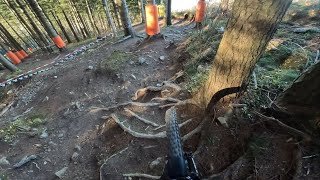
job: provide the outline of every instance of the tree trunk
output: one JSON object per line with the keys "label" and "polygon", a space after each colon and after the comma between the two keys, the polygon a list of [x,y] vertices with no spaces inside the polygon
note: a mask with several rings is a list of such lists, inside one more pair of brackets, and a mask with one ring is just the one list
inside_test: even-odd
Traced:
{"label": "tree trunk", "polygon": [[97,13],[98,18],[100,23],[101,28],[107,32],[108,30],[105,24],[104,25],[104,20],[102,19],[105,19],[101,17],[100,13]]}
{"label": "tree trunk", "polygon": [[0,63],[8,69],[13,72],[14,72],[18,70],[18,68],[14,65],[6,58],[0,53]]}
{"label": "tree trunk", "polygon": [[33,38],[34,39],[35,39],[37,44],[42,48],[40,49],[45,49],[49,51],[50,50],[46,48],[46,46],[45,42],[43,42],[39,36],[34,31],[24,19],[18,12],[15,5],[14,5],[12,1],[9,2],[8,0],[4,0],[4,1],[9,8],[10,10],[17,18],[21,23],[27,30]]}
{"label": "tree trunk", "polygon": [[84,30],[81,24],[81,22],[78,16],[77,15],[77,11],[75,7],[74,6],[71,1],[68,1],[71,9],[71,11],[70,11],[72,15],[73,21],[78,32],[82,32],[81,33],[84,39],[86,39],[88,35]]}
{"label": "tree trunk", "polygon": [[277,107],[279,107],[289,113],[295,115],[317,116],[320,117],[320,105],[319,101],[320,97],[320,63],[318,62],[312,66],[305,71],[301,76],[296,79],[292,85],[288,88],[277,98],[276,103]]}
{"label": "tree trunk", "polygon": [[[31,8],[36,15],[46,31],[50,37],[52,39],[58,36],[58,34],[57,32],[47,17],[38,3],[37,0],[27,0]],[[59,49],[63,49],[66,47],[59,47],[56,43],[56,45]],[[18,4],[19,2],[19,0],[18,0]]]}
{"label": "tree trunk", "polygon": [[117,3],[120,8],[120,13],[122,24],[124,31],[125,36],[132,35],[130,36],[135,37],[135,32],[132,26],[131,20],[129,16],[128,8],[126,2],[126,0],[117,0]]}
{"label": "tree trunk", "polygon": [[59,18],[60,17],[57,17],[56,13],[53,11],[51,11],[53,17],[57,23],[63,33],[66,38],[68,42],[68,43],[72,43],[71,39],[68,34],[62,23]]}
{"label": "tree trunk", "polygon": [[266,46],[276,30],[277,26],[291,3],[291,0],[262,0],[258,1],[254,0],[235,0],[233,7],[233,11],[227,25],[226,31],[223,36],[216,55],[213,61],[212,67],[208,75],[208,78],[205,84],[200,88],[198,92],[192,99],[203,108],[210,108],[209,103],[216,93],[228,88],[238,88],[246,84],[249,76],[252,70],[264,51]]}
{"label": "tree trunk", "polygon": [[90,6],[88,2],[88,0],[85,0],[86,3],[88,16],[93,28],[96,33],[96,34],[100,34],[99,28],[97,27],[92,14]]}
{"label": "tree trunk", "polygon": [[38,27],[33,20],[26,10],[24,6],[20,0],[17,1],[17,2],[19,6],[22,10],[27,18],[32,27],[32,30],[36,31],[35,32],[39,37],[43,43],[45,47],[42,48],[46,48],[49,52],[53,52],[53,51],[50,46],[50,45],[47,40],[46,38]]}
{"label": "tree trunk", "polygon": [[146,22],[145,12],[144,1],[145,0],[142,0],[138,1],[138,2],[141,9],[141,22],[144,23]]}
{"label": "tree trunk", "polygon": [[224,16],[226,14],[228,10],[229,0],[221,0],[220,6],[221,12]]}
{"label": "tree trunk", "polygon": [[20,43],[18,43],[14,37],[10,34],[4,26],[0,23],[0,30],[7,38],[12,44],[16,50],[21,51],[19,50],[24,50],[22,46],[21,47]]}
{"label": "tree trunk", "polygon": [[117,31],[113,21],[111,17],[110,12],[108,6],[107,0],[103,0],[103,2],[106,13],[107,18],[109,25],[111,28],[115,37],[117,36]]}
{"label": "tree trunk", "polygon": [[80,42],[80,40],[72,24],[69,19],[64,10],[62,10],[62,12],[71,30],[77,42]]}
{"label": "tree trunk", "polygon": [[171,13],[171,0],[167,0],[166,3],[166,22],[167,26],[168,26],[172,25],[171,18],[172,20]]}
{"label": "tree trunk", "polygon": [[83,29],[85,32],[87,36],[91,37],[91,35],[88,30],[86,26],[86,23],[84,21],[84,19],[83,19],[79,10],[76,6],[74,2],[74,0],[70,0],[72,7],[74,7],[75,10],[80,21],[82,25]]}
{"label": "tree trunk", "polygon": [[121,26],[118,14],[119,13],[117,5],[115,2],[115,0],[111,0],[113,7],[114,12],[114,16],[117,22],[119,30],[121,27]]}

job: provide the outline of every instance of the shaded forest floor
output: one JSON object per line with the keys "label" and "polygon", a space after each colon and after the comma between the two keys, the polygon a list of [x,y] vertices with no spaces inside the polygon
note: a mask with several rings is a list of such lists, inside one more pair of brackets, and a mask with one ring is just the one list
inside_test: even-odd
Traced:
{"label": "shaded forest floor", "polygon": [[[161,31],[165,38],[159,37],[145,41],[141,39],[129,39],[121,43],[113,44],[116,40],[109,38],[74,59],[30,79],[16,84],[6,91],[1,103],[11,104],[11,108],[0,118],[1,135],[0,146],[0,159],[6,158],[10,164],[0,164],[0,179],[55,179],[57,170],[65,169],[62,179],[99,179],[101,165],[105,162],[102,172],[111,179],[124,179],[123,173],[144,173],[161,176],[167,152],[166,140],[161,138],[155,139],[136,138],[125,132],[108,116],[115,113],[125,125],[136,131],[155,134],[164,130],[140,122],[132,115],[131,111],[159,125],[164,125],[164,114],[166,109],[158,106],[143,107],[134,105],[122,107],[101,110],[93,107],[110,107],[130,101],[137,89],[149,86],[163,87],[163,82],[168,80],[181,70],[185,71],[185,75],[173,82],[183,88],[177,92],[175,88],[166,88],[159,92],[151,93],[139,98],[139,102],[149,102],[152,98],[172,96],[181,100],[190,97],[190,92],[194,92],[205,78],[206,72],[222,37],[222,33],[215,29],[225,24],[224,20],[216,24],[214,28],[196,32],[188,21],[181,21],[170,27],[165,28]],[[201,139],[203,150],[195,156],[201,172],[204,177],[219,173],[218,179],[291,179],[295,177],[302,179],[317,179],[319,175],[319,149],[300,143],[298,139],[279,128],[266,124],[252,113],[268,106],[272,100],[314,60],[316,48],[315,44],[319,44],[319,34],[313,33],[306,38],[306,33],[293,33],[294,26],[283,23],[272,41],[274,46],[267,51],[256,67],[258,88],[252,83],[241,103],[245,103],[248,107],[237,110],[225,128],[217,121],[213,121],[205,127],[203,137],[197,134],[185,142],[185,149],[196,151]],[[193,118],[192,122],[181,129],[183,135],[198,125],[201,120],[191,112],[179,110],[180,122]],[[24,157],[36,154],[37,158],[18,168],[12,167]],[[205,57],[198,52],[204,52],[210,45],[213,50]],[[217,107],[217,118],[224,113]],[[223,171],[232,164],[232,172]],[[293,40],[286,43],[285,39]],[[319,28],[319,24],[314,25]]]}

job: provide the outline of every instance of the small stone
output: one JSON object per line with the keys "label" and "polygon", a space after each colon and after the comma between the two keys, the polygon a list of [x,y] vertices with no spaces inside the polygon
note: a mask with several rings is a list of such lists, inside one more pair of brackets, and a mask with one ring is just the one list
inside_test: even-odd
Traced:
{"label": "small stone", "polygon": [[65,134],[62,133],[58,134],[58,138],[62,138],[64,135]]}
{"label": "small stone", "polygon": [[74,150],[78,152],[81,151],[81,146],[80,145],[76,145],[74,149],[76,149]]}
{"label": "small stone", "polygon": [[51,146],[57,146],[57,144],[52,141],[50,141],[47,143]]}
{"label": "small stone", "polygon": [[139,61],[138,59],[140,65],[144,64],[146,61],[146,59],[142,57],[139,57]]}
{"label": "small stone", "polygon": [[227,118],[223,117],[219,117],[217,118],[218,120],[221,124],[223,126],[227,128],[228,128]]}
{"label": "small stone", "polygon": [[134,63],[134,61],[130,60],[129,63],[131,65],[135,64]]}
{"label": "small stone", "polygon": [[71,157],[71,160],[75,162],[78,161],[79,157],[79,154],[76,152],[74,152]]}
{"label": "small stone", "polygon": [[158,165],[159,165],[162,158],[160,157],[150,163],[149,167],[151,168],[149,169],[153,169]]}
{"label": "small stone", "polygon": [[131,77],[136,80],[136,76],[132,74],[131,73]]}
{"label": "small stone", "polygon": [[57,76],[53,76],[54,80],[55,79],[59,78]]}
{"label": "small stone", "polygon": [[93,66],[88,66],[87,70],[88,69],[89,70],[93,70]]}
{"label": "small stone", "polygon": [[46,96],[43,101],[44,102],[49,100],[49,98],[50,97]]}
{"label": "small stone", "polygon": [[10,162],[5,158],[7,157],[2,157],[0,160],[0,166],[5,166],[10,165]]}
{"label": "small stone", "polygon": [[200,72],[204,72],[205,70],[205,68],[201,65],[200,64],[197,68],[197,71]]}
{"label": "small stone", "polygon": [[41,139],[44,139],[48,137],[47,129],[46,129],[44,130],[43,130],[40,136]]}
{"label": "small stone", "polygon": [[56,172],[55,173],[56,176],[60,179],[63,177],[66,172],[68,168],[69,167],[65,167],[60,170]]}
{"label": "small stone", "polygon": [[165,56],[161,56],[158,58],[162,61],[166,60],[165,59]]}

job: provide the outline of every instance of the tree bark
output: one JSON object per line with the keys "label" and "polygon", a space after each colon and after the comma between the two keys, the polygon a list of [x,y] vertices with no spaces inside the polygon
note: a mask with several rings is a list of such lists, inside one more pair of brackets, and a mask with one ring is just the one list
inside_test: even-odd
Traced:
{"label": "tree bark", "polygon": [[68,42],[68,43],[72,43],[72,41],[63,25],[59,18],[58,16],[57,18],[57,14],[53,11],[51,11],[53,17],[57,23],[63,33],[66,38]]}
{"label": "tree bark", "polygon": [[118,26],[118,28],[121,28],[121,26],[118,14],[119,13],[117,5],[115,2],[115,0],[111,0],[113,7],[114,12],[114,16],[117,22]]}
{"label": "tree bark", "polygon": [[132,35],[130,36],[135,37],[135,32],[132,26],[131,20],[129,14],[127,4],[126,5],[126,0],[117,0],[117,3],[120,8],[120,13],[122,24],[124,31],[125,36]]}
{"label": "tree bark", "polygon": [[109,25],[111,28],[115,37],[117,36],[117,31],[113,21],[111,17],[111,16],[108,6],[107,0],[103,0],[103,2],[106,13],[107,18]]}
{"label": "tree bark", "polygon": [[[50,37],[50,38],[54,38],[54,37],[58,36],[58,34],[56,30],[45,14],[40,6],[36,0],[27,0],[31,8],[36,15],[46,31]],[[65,47],[60,48],[57,46],[60,49],[64,49]],[[19,4],[19,0],[17,1]],[[21,5],[21,2],[20,3]]]}
{"label": "tree bark", "polygon": [[172,25],[171,18],[172,20],[171,11],[171,0],[167,0],[166,3],[166,22],[167,26],[168,26]]}
{"label": "tree bark", "polygon": [[26,10],[24,6],[21,1],[18,0],[17,2],[19,6],[22,10],[27,18],[32,27],[32,30],[36,31],[35,32],[39,37],[43,43],[45,47],[42,48],[46,48],[49,52],[53,52],[53,51],[50,46],[50,45],[47,40],[46,38],[41,31],[37,26],[31,17]]}
{"label": "tree bark", "polygon": [[16,50],[21,51],[19,50],[24,50],[22,46],[21,47],[20,43],[18,43],[14,37],[10,34],[4,26],[0,23],[0,30],[7,38],[12,44]]}
{"label": "tree bark", "polygon": [[74,21],[73,21],[76,27],[77,31],[81,32],[82,35],[84,39],[86,39],[88,35],[88,33],[87,35],[83,27],[84,25],[82,24],[81,26],[81,22],[80,19],[77,14],[77,10],[76,9],[71,1],[69,1],[69,4],[71,9],[71,13]]}
{"label": "tree bark", "polygon": [[252,71],[256,63],[265,49],[266,46],[272,37],[278,25],[292,1],[293,0],[262,0],[258,1],[254,0],[235,0],[233,7],[233,11],[227,25],[226,31],[223,36],[216,55],[213,61],[213,64],[208,76],[206,83],[199,89],[198,93],[194,95],[193,100],[203,108],[208,108],[209,103],[216,93],[224,89],[231,88],[238,88],[247,83],[248,78]]}
{"label": "tree bark", "polygon": [[84,19],[83,19],[79,10],[76,6],[74,2],[74,0],[70,0],[70,2],[72,6],[72,8],[73,6],[75,10],[80,21],[82,25],[83,29],[85,32],[87,36],[91,37],[91,35],[88,30],[86,26],[86,23],[84,21]]}
{"label": "tree bark", "polygon": [[292,85],[283,92],[277,99],[275,103],[277,107],[281,108],[281,110],[284,110],[289,113],[295,115],[316,116],[320,117],[320,102],[319,104],[320,96],[320,63],[318,62],[306,70],[303,74],[294,81]]}
{"label": "tree bark", "polygon": [[13,72],[14,72],[18,70],[18,68],[14,65],[6,58],[0,53],[0,63],[8,69]]}
{"label": "tree bark", "polygon": [[85,0],[86,3],[88,16],[93,28],[96,33],[96,34],[100,34],[100,31],[98,27],[97,27],[93,17],[93,15],[91,11],[90,4],[89,6],[88,0]]}
{"label": "tree bark", "polygon": [[67,15],[63,9],[62,12],[68,24],[68,25],[70,28],[77,42],[80,42],[80,39],[77,34],[74,28]]}
{"label": "tree bark", "polygon": [[144,2],[145,1],[142,0],[138,1],[138,2],[141,9],[141,22],[144,23],[146,22],[145,11]]}
{"label": "tree bark", "polygon": [[220,6],[221,12],[223,15],[227,14],[229,2],[229,0],[221,0]]}

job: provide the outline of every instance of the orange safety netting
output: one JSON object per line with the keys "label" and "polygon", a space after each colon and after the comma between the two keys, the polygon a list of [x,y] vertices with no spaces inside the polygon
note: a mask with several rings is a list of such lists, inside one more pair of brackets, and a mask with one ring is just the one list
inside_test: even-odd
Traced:
{"label": "orange safety netting", "polygon": [[160,29],[158,21],[158,10],[157,5],[148,4],[145,8],[146,12],[146,33],[151,36],[154,35],[158,34],[160,33]]}
{"label": "orange safety netting", "polygon": [[25,57],[21,54],[19,54],[21,53],[17,51],[13,53],[21,60],[25,59],[23,58]]}
{"label": "orange safety netting", "polygon": [[65,47],[65,43],[59,35],[53,38],[52,39],[58,48],[62,48]]}
{"label": "orange safety netting", "polygon": [[9,51],[6,53],[6,56],[11,60],[13,64],[17,64],[16,65],[21,63],[21,61],[13,52]]}
{"label": "orange safety netting", "polygon": [[196,14],[195,21],[198,22],[202,22],[204,19],[206,12],[206,5],[205,1],[200,0],[197,5],[196,10]]}
{"label": "orange safety netting", "polygon": [[19,52],[24,58],[27,57],[28,57],[28,55],[24,50],[20,50]]}
{"label": "orange safety netting", "polygon": [[28,48],[28,50],[31,54],[33,51],[33,49],[32,48]]}

